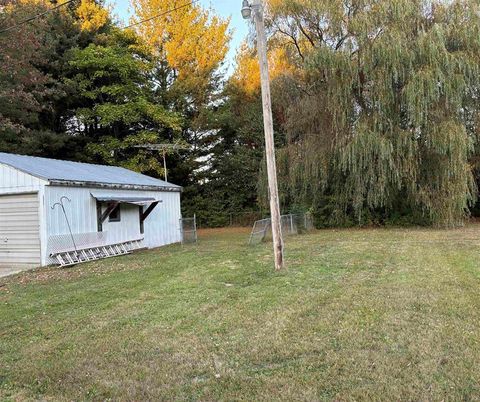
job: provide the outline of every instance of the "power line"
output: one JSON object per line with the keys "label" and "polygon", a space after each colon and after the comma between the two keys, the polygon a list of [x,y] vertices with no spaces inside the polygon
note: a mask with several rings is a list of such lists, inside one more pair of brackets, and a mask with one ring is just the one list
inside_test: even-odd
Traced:
{"label": "power line", "polygon": [[77,0],[68,0],[51,8],[43,12],[27,18],[23,20],[18,23],[0,31],[0,33],[4,33],[19,27],[25,24],[41,17],[57,9],[76,1]]}
{"label": "power line", "polygon": [[[41,17],[55,10],[75,1],[77,0],[68,0],[63,3],[57,5],[49,9],[44,12],[38,14],[21,21],[18,23],[0,31],[0,34],[4,33],[19,27],[25,24]],[[122,29],[128,29],[133,27],[158,18],[166,15],[175,11],[182,9],[199,2],[199,0],[193,0],[193,1],[166,11],[157,15],[151,17],[137,22],[129,25]]]}
{"label": "power line", "polygon": [[177,7],[166,11],[157,15],[151,17],[144,20],[139,21],[124,27],[124,29],[128,29],[133,27],[158,18],[166,15],[172,12],[185,8],[198,2],[200,0],[194,0],[188,3]]}

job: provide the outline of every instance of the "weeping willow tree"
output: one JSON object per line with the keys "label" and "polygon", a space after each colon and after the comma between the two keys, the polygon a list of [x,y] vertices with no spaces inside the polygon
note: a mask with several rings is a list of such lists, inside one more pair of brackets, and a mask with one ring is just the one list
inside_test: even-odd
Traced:
{"label": "weeping willow tree", "polygon": [[331,194],[335,206],[331,216],[354,215],[358,220],[374,211],[394,212],[400,203],[408,206],[409,211],[425,217],[430,223],[440,225],[457,225],[463,222],[476,195],[477,191],[470,161],[476,141],[480,69],[480,7],[478,1],[423,1],[417,0],[357,1],[271,0],[271,26],[274,36],[282,35],[288,39],[297,56],[292,62],[299,70],[294,84],[276,84],[290,89],[290,98],[285,106],[288,143],[279,156],[280,167],[287,182],[289,196],[297,203],[310,204],[320,195]]}

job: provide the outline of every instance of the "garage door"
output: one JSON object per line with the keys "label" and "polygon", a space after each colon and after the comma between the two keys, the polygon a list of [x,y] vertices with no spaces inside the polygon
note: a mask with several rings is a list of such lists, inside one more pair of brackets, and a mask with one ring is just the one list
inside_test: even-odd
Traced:
{"label": "garage door", "polygon": [[0,196],[0,267],[35,266],[39,266],[41,261],[40,254],[39,221],[38,215],[39,211],[38,198],[38,194],[21,194],[17,195]]}

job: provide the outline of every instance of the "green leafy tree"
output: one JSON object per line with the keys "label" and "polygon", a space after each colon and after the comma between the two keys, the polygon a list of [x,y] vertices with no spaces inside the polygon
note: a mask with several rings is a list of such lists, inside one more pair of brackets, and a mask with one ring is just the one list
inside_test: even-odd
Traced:
{"label": "green leafy tree", "polygon": [[280,163],[292,202],[314,205],[329,200],[332,206],[330,214],[334,221],[350,216],[361,223],[378,219],[383,222],[401,212],[424,221],[444,225],[461,224],[468,214],[477,192],[471,161],[476,138],[475,121],[478,110],[480,28],[479,5],[476,1],[432,2],[409,0],[352,2],[295,0],[274,2],[271,25],[291,39],[292,47],[296,52],[291,64],[303,66],[301,77],[292,85],[285,84],[284,91],[288,96],[286,127],[289,133],[289,145],[281,151]]}
{"label": "green leafy tree", "polygon": [[70,53],[70,77],[67,82],[77,95],[77,102],[80,106],[75,111],[75,131],[89,139],[87,149],[94,159],[100,162],[121,165],[139,171],[163,175],[163,166],[159,162],[158,155],[134,147],[138,145],[161,142],[166,138],[172,137],[180,130],[182,121],[180,116],[156,102],[154,86],[151,78],[155,66],[149,53],[134,32],[113,29],[109,34],[98,37],[96,41],[83,49],[73,49]]}

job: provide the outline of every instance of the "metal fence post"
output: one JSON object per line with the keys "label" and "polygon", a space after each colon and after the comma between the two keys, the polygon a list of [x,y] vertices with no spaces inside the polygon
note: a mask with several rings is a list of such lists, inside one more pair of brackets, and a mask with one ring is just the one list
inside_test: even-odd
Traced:
{"label": "metal fence post", "polygon": [[195,242],[196,244],[198,240],[197,227],[196,218],[196,214],[194,214],[194,228],[195,238]]}
{"label": "metal fence post", "polygon": [[183,245],[184,241],[183,226],[183,219],[181,218],[180,217],[179,222],[181,238],[181,242]]}

